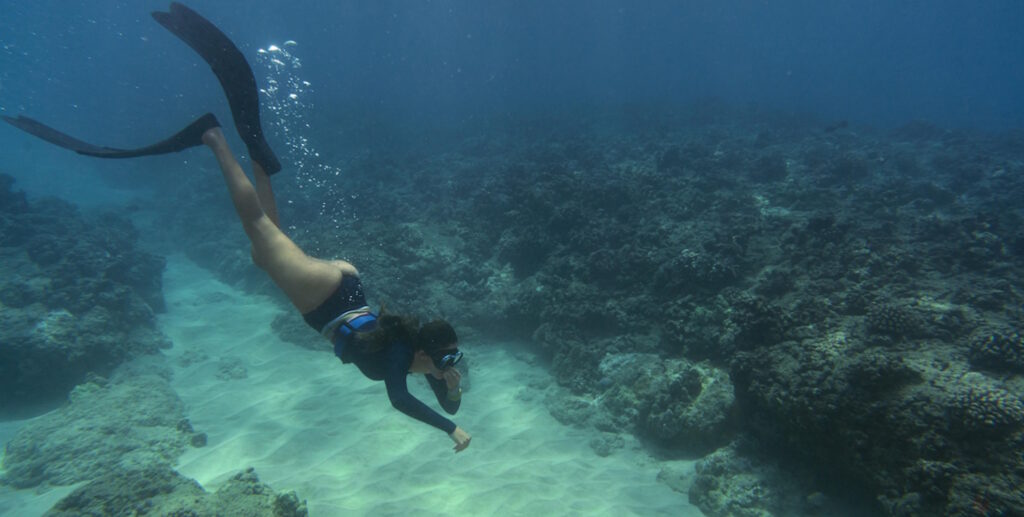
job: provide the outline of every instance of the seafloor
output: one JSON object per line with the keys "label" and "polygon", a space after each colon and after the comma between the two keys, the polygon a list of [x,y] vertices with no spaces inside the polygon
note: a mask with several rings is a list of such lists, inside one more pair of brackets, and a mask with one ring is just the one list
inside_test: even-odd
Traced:
{"label": "seafloor", "polygon": [[[699,459],[693,477],[666,467],[657,480],[683,492],[705,515],[1024,515],[1024,320],[1024,134],[955,131],[918,121],[887,131],[709,103],[680,110],[638,108],[475,120],[456,127],[395,131],[384,122],[355,117],[314,138],[326,167],[276,175],[285,226],[312,255],[344,258],[358,266],[374,306],[452,320],[468,348],[485,349],[492,343],[522,342],[558,382],[536,399],[562,424],[593,430],[592,454],[613,457],[635,436],[658,460]],[[21,419],[72,402],[26,424],[5,448],[4,483],[17,489],[82,484],[52,511],[67,516],[108,496],[143,509],[181,509],[194,499],[198,513],[224,511],[221,500],[171,470],[184,450],[208,445],[164,375],[138,375],[137,358],[158,361],[176,344],[159,330],[165,256],[181,252],[228,283],[257,295],[273,294],[273,288],[252,263],[217,173],[196,154],[188,167],[170,160],[149,173],[163,176],[158,194],[144,205],[83,213],[61,200],[28,200],[7,175],[0,184],[0,409]],[[245,503],[273,515],[304,514],[303,493],[277,495],[248,471],[220,489],[260,495]],[[323,350],[323,345],[294,312],[283,311],[266,325],[295,346]],[[151,397],[158,408],[105,421],[94,404],[123,405]],[[124,436],[111,447],[71,445],[83,432]],[[225,383],[233,377],[231,364],[219,367]]]}

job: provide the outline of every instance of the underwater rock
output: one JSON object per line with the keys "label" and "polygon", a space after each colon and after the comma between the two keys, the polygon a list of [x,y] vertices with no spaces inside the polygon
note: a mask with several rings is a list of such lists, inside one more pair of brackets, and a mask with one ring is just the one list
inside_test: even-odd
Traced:
{"label": "underwater rock", "polygon": [[[963,366],[952,366],[947,358],[955,356],[952,351],[942,354],[930,350],[896,353],[884,348],[868,348],[854,340],[833,338],[792,342],[739,354],[732,364],[731,372],[747,433],[764,442],[776,444],[780,454],[817,471],[825,494],[854,496],[864,502],[876,500],[880,510],[896,514],[948,514],[958,499],[967,496],[954,488],[970,476],[1012,477],[1019,480],[1018,457],[1004,454],[1024,437],[1022,406],[1019,397],[978,373],[962,374]],[[957,465],[956,472],[920,468],[923,461]],[[991,497],[992,508],[1013,508],[1014,500]]]}
{"label": "underwater rock", "polygon": [[[44,515],[48,517],[68,517],[86,515],[108,515],[112,516],[156,514],[161,515],[171,515],[165,505],[175,500],[199,501],[204,495],[202,487],[195,481],[184,477],[167,465],[149,465],[134,469],[115,468],[98,476],[59,501]],[[172,515],[190,515],[186,513],[176,513]]]}
{"label": "underwater rock", "polygon": [[604,417],[603,412],[597,401],[583,397],[573,395],[562,390],[554,390],[546,395],[544,402],[550,414],[563,425],[572,426],[581,428],[591,426],[599,428],[606,427],[608,431],[614,430],[613,426],[594,425]]}
{"label": "underwater rock", "polygon": [[682,494],[688,494],[695,478],[695,472],[692,466],[686,466],[682,467],[675,465],[670,461],[664,461],[656,479],[660,482],[668,486],[673,490]]}
{"label": "underwater rock", "polygon": [[15,409],[61,397],[90,373],[106,374],[119,364],[134,357],[154,353],[169,346],[167,338],[152,326],[126,326],[120,316],[102,307],[95,307],[83,313],[75,313],[62,309],[47,310],[37,303],[22,308],[0,307],[0,321],[5,323],[0,329],[0,342],[5,343],[0,349],[0,408]]}
{"label": "underwater rock", "polygon": [[497,247],[496,252],[498,259],[511,265],[517,276],[521,278],[534,274],[542,267],[553,247],[552,243],[543,238],[543,232],[533,231],[529,228],[514,227],[504,231]]}
{"label": "underwater rock", "polygon": [[724,371],[695,367],[670,377],[666,385],[652,398],[643,427],[653,436],[679,450],[694,451],[706,450],[720,444],[731,432],[731,413],[734,400],[732,385]]}
{"label": "underwater rock", "polygon": [[609,456],[615,451],[623,448],[625,444],[623,437],[617,434],[603,431],[601,435],[590,440],[589,444],[591,448],[598,456],[603,457]]}
{"label": "underwater rock", "polygon": [[240,357],[221,357],[217,364],[217,373],[215,374],[217,378],[224,381],[247,379],[248,372],[244,362]]}
{"label": "underwater rock", "polygon": [[1024,373],[1024,337],[1014,330],[1004,330],[999,332],[984,333],[971,340],[969,347],[969,358],[971,366],[999,371],[1018,373]]}
{"label": "underwater rock", "polygon": [[879,299],[868,304],[863,322],[867,341],[873,345],[889,346],[912,343],[916,346],[922,346],[929,339],[939,339],[945,341],[958,341],[984,321],[977,317],[976,310],[967,305],[938,301],[928,296],[920,296],[916,298],[903,300],[887,299]]}
{"label": "underwater rock", "polygon": [[866,319],[866,324],[870,334],[889,340],[897,340],[901,338],[910,338],[919,336],[921,332],[923,323],[918,316],[905,307],[883,304],[875,304],[870,307]]}
{"label": "underwater rock", "polygon": [[3,460],[4,482],[18,488],[28,488],[43,484],[67,485],[89,480],[123,469],[174,464],[178,457],[193,441],[195,433],[190,426],[181,425],[185,417],[183,404],[166,380],[157,376],[135,376],[112,383],[100,378],[76,387],[70,395],[68,405],[28,422],[7,445]]}
{"label": "underwater rock", "polygon": [[1004,433],[1019,429],[1024,422],[1024,403],[1020,398],[999,387],[991,384],[965,387],[958,391],[954,398],[951,413],[955,418],[954,425],[969,432],[986,433]]}
{"label": "underwater rock", "polygon": [[193,365],[203,363],[209,360],[209,355],[204,349],[196,347],[185,349],[179,356],[177,362],[178,365],[183,368],[187,368]]}
{"label": "underwater rock", "polygon": [[305,501],[299,500],[294,492],[278,493],[260,481],[252,468],[235,475],[214,493],[208,493],[194,480],[185,477],[166,465],[152,465],[139,468],[117,469],[104,474],[76,490],[58,502],[44,516],[49,517],[67,517],[87,515],[121,516],[134,515],[151,515],[209,517],[218,516],[280,517],[304,517],[308,515]]}
{"label": "underwater rock", "polygon": [[0,410],[20,412],[61,399],[90,373],[105,375],[125,361],[169,346],[168,340],[156,329],[154,313],[164,309],[162,288],[163,258],[138,249],[138,233],[128,219],[114,214],[81,214],[72,204],[51,198],[28,202],[23,193],[13,191],[11,178],[0,175],[0,225],[12,231],[0,237],[0,274],[0,389]]}
{"label": "underwater rock", "polygon": [[734,443],[715,451],[696,463],[696,476],[689,489],[689,501],[709,517],[728,516],[761,517],[772,515],[799,516],[812,515],[838,515],[827,500],[819,492],[815,492],[806,471],[795,472],[791,469],[785,469],[746,451],[741,453],[738,445]]}
{"label": "underwater rock", "polygon": [[725,258],[685,248],[660,266],[652,278],[654,290],[670,295],[685,292],[691,292],[696,289],[706,290],[712,292],[718,291],[730,285],[738,279],[735,266]]}
{"label": "underwater rock", "polygon": [[724,350],[719,351],[720,356],[726,357],[739,350],[748,350],[778,343],[785,339],[794,325],[793,319],[785,309],[770,303],[766,298],[740,295],[729,297],[730,303],[728,321],[730,332],[723,341],[731,345]]}
{"label": "underwater rock", "polygon": [[[1008,424],[991,433],[981,422],[1013,405],[1006,395],[1021,396],[1015,323],[1024,307],[1024,233],[1019,201],[1024,197],[1024,151],[1019,133],[1000,136],[946,130],[915,123],[893,133],[871,130],[822,132],[822,121],[737,114],[722,107],[702,105],[677,117],[658,115],[664,126],[623,133],[606,124],[571,124],[572,128],[539,128],[513,116],[497,124],[516,131],[452,138],[449,147],[402,145],[392,138],[378,148],[357,150],[347,158],[346,196],[321,187],[293,191],[286,219],[302,223],[291,235],[312,255],[348,259],[359,267],[374,302],[402,312],[434,311],[482,338],[529,340],[566,393],[550,403],[562,421],[605,429],[627,429],[676,448],[673,430],[683,429],[708,376],[682,367],[657,380],[640,368],[629,390],[601,365],[605,357],[639,353],[665,374],[665,361],[706,361],[731,373],[738,407],[735,434],[757,437],[780,456],[812,466],[835,486],[820,489],[827,501],[844,482],[876,514],[945,514],[965,507],[967,487],[1014,485],[1020,468],[1004,458],[1020,458],[1020,431]],[[174,242],[226,281],[263,293],[270,286],[251,262],[242,231],[224,231],[235,215],[220,202],[221,186],[199,178],[164,196]],[[0,282],[0,296],[26,308],[49,299],[37,284]],[[1005,377],[995,392],[954,389],[968,366]],[[1012,513],[1013,499],[979,489],[990,508]],[[295,319],[275,326],[285,336],[316,335]],[[56,206],[35,216],[45,227],[67,209]],[[0,228],[13,228],[16,215],[0,211]],[[1004,479],[982,472],[985,463],[999,466]],[[107,303],[119,290],[97,285]],[[52,256],[52,246],[39,245],[40,261]],[[13,234],[12,239],[27,242],[33,235]]]}
{"label": "underwater rock", "polygon": [[724,371],[707,365],[695,365],[687,361],[662,359],[654,354],[608,354],[601,362],[600,371],[609,381],[609,390],[600,396],[602,405],[620,429],[633,429],[665,446],[690,453],[706,452],[728,441],[734,426],[733,413],[734,400],[732,383]]}

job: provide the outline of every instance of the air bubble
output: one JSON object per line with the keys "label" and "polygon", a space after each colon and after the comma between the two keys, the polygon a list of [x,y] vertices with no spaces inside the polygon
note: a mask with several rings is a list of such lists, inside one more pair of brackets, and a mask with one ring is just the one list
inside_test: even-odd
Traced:
{"label": "air bubble", "polygon": [[[341,188],[343,172],[340,167],[320,162],[321,154],[309,144],[309,135],[313,129],[307,118],[313,113],[314,107],[311,102],[312,84],[297,75],[301,69],[301,60],[293,54],[299,44],[293,40],[287,40],[281,46],[271,45],[257,51],[256,62],[263,67],[264,76],[261,101],[268,115],[265,119],[273,141],[283,142],[285,147],[281,153],[282,161],[294,169],[297,179],[298,193],[295,200],[288,199],[288,205],[295,205],[317,207],[320,216],[332,220],[350,220],[355,217],[347,205],[350,201]],[[315,243],[320,237],[304,233],[300,229],[299,233]]]}

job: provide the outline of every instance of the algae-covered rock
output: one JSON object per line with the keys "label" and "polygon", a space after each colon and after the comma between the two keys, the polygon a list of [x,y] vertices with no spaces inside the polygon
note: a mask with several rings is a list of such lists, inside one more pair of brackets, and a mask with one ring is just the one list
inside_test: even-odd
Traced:
{"label": "algae-covered rock", "polygon": [[0,408],[13,409],[30,406],[35,403],[61,399],[74,387],[91,374],[107,375],[118,365],[133,358],[155,353],[161,348],[169,347],[169,340],[151,324],[126,325],[121,314],[99,306],[78,313],[59,308],[47,310],[38,302],[23,308],[0,307],[0,341],[4,346],[0,347]]}
{"label": "algae-covered rock", "polygon": [[90,374],[107,375],[121,363],[171,345],[156,327],[155,314],[165,309],[162,288],[165,258],[140,250],[139,233],[128,218],[110,213],[84,214],[69,203],[55,199],[27,200],[23,193],[12,191],[13,179],[0,174],[0,290],[0,411],[31,412],[39,405],[53,405]]}
{"label": "algae-covered rock", "polygon": [[[45,515],[49,517],[98,516],[131,516],[148,514],[169,515],[171,511],[160,511],[177,502],[187,502],[194,504],[202,500],[206,493],[198,483],[181,475],[166,465],[150,465],[135,469],[114,469],[101,475],[57,502]],[[175,515],[199,515],[195,513],[178,513]]]}
{"label": "algae-covered rock", "polygon": [[819,491],[813,469],[795,464],[781,464],[764,453],[764,444],[741,439],[708,455],[696,463],[692,483],[673,475],[670,469],[663,470],[658,480],[678,490],[677,485],[688,486],[689,501],[709,517],[766,517],[777,516],[798,517],[823,516],[850,517],[871,514],[851,506],[848,501],[839,501]]}
{"label": "algae-covered rock", "polygon": [[707,516],[767,517],[775,515],[797,515],[800,507],[800,489],[793,480],[774,465],[754,460],[739,453],[735,445],[730,445],[707,456],[696,464],[696,476],[689,490],[690,502],[695,505]]}
{"label": "algae-covered rock", "polygon": [[720,369],[704,364],[696,364],[683,360],[662,359],[653,354],[609,354],[601,363],[600,371],[610,387],[602,399],[603,405],[613,418],[627,429],[635,429],[642,434],[674,448],[695,452],[710,450],[726,442],[732,429],[734,397],[732,384],[727,374]]}
{"label": "algae-covered rock", "polygon": [[971,365],[979,368],[1016,373],[1024,373],[1024,337],[1014,329],[1001,330],[1003,331],[982,333],[971,340],[969,350],[969,357]]}
{"label": "algae-covered rock", "polygon": [[183,476],[166,465],[156,465],[138,469],[120,469],[109,472],[72,492],[46,513],[46,517],[99,516],[112,517],[146,515],[207,517],[304,517],[308,514],[304,501],[299,500],[294,492],[278,493],[259,480],[252,468],[237,474],[213,494],[208,493],[196,482]]}
{"label": "algae-covered rock", "polygon": [[98,379],[79,386],[72,391],[68,405],[36,419],[25,425],[7,445],[3,463],[5,471],[4,482],[18,488],[33,487],[42,484],[67,485],[93,479],[119,470],[173,464],[181,453],[192,443],[200,443],[185,416],[183,403],[162,377],[150,376],[131,377],[117,383],[111,383]]}

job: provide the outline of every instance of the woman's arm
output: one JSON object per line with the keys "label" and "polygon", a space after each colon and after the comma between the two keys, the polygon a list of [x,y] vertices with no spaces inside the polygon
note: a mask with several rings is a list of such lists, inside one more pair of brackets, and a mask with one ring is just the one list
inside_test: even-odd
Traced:
{"label": "woman's arm", "polygon": [[442,379],[438,379],[430,374],[426,374],[427,382],[430,383],[430,389],[434,390],[434,394],[437,398],[437,402],[444,408],[444,412],[450,415],[454,415],[459,412],[459,406],[462,405],[462,390],[457,386],[454,390],[450,390],[446,382]]}
{"label": "woman's arm", "polygon": [[408,392],[407,381],[408,370],[412,360],[412,352],[407,346],[393,345],[388,347],[384,380],[390,402],[394,408],[411,417],[440,429],[450,435],[456,430],[456,424],[441,415],[424,404]]}
{"label": "woman's arm", "polygon": [[439,379],[430,374],[424,374],[442,408],[449,414],[455,415],[461,406],[461,389],[457,387],[453,391],[449,390],[448,385],[445,379]]}

